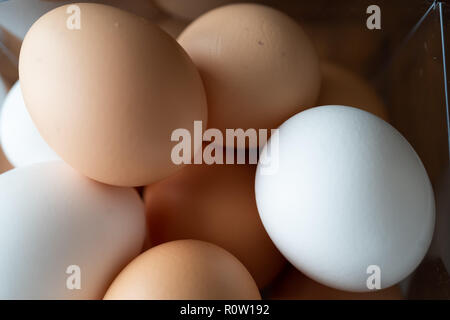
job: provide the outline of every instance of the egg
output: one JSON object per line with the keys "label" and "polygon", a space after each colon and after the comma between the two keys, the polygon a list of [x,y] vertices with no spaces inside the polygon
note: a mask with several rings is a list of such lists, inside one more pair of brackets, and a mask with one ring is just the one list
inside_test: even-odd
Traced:
{"label": "egg", "polygon": [[249,300],[257,300],[261,298],[257,287],[251,276],[242,264],[232,255],[225,250],[215,245],[205,242],[193,240],[181,240],[163,244],[153,248],[140,255],[127,266],[112,283],[105,296],[105,300]]}
{"label": "egg", "polygon": [[294,267],[289,267],[277,281],[269,292],[266,298],[272,300],[404,300],[399,286],[395,286],[381,290],[375,290],[371,292],[363,293],[356,293],[336,290],[322,285],[310,279],[299,272]]}
{"label": "egg", "polygon": [[8,91],[6,87],[6,85],[4,81],[0,75],[0,109],[1,111],[1,106],[3,102],[6,97]]}
{"label": "egg", "polygon": [[42,17],[35,23],[25,37],[20,55],[19,70],[22,91],[27,108],[41,135],[48,144],[62,159],[84,175],[100,182],[118,186],[137,186],[146,185],[170,175],[180,168],[171,161],[171,150],[175,143],[171,141],[171,135],[177,129],[182,128],[193,131],[193,122],[199,120],[205,127],[207,118],[206,96],[200,76],[194,64],[176,41],[154,24],[145,19],[112,7],[98,4],[77,3],[80,9],[80,29],[66,27],[68,19],[76,19],[76,13],[67,14],[68,5],[53,10]]}
{"label": "egg", "polygon": [[[0,174],[11,169],[12,167],[8,160],[6,158],[0,144]],[[7,90],[6,86],[0,75],[0,117],[1,115],[2,108],[3,106],[3,102],[7,94]],[[0,139],[1,137],[1,120],[0,122]]]}
{"label": "egg", "polygon": [[151,185],[146,188],[144,197],[146,205],[148,226],[152,244],[157,245],[168,241],[184,239],[195,239],[210,242],[222,247],[237,257],[247,268],[260,288],[265,287],[283,268],[285,261],[273,244],[265,231],[258,214],[254,193],[254,181],[256,165],[206,165],[187,166],[174,175],[158,183]]}
{"label": "egg", "polygon": [[9,162],[4,154],[3,149],[2,151],[0,147],[0,174],[5,172],[13,168],[11,164]]}
{"label": "egg", "polygon": [[[95,3],[109,5],[129,12],[140,16],[150,20],[158,19],[160,17],[161,13],[159,9],[153,2],[153,0],[129,0],[125,1],[121,0],[87,0],[84,2],[91,3]],[[64,4],[68,3],[74,3],[77,1],[55,0],[44,0],[50,2],[59,2]]]}
{"label": "egg", "polygon": [[164,11],[169,14],[179,19],[190,21],[195,19],[204,13],[220,6],[231,3],[237,1],[229,0],[188,0],[190,1],[182,0],[154,0],[155,4]]}
{"label": "egg", "polygon": [[86,2],[99,3],[112,6],[129,12],[143,17],[150,20],[154,20],[160,17],[161,13],[158,7],[154,4],[152,0],[129,0],[125,1],[121,0],[91,0]]}
{"label": "egg", "polygon": [[321,90],[317,104],[318,106],[331,105],[339,105],[356,107],[372,113],[386,121],[389,121],[387,111],[382,101],[377,94],[374,88],[357,75],[335,64],[328,62],[321,62],[322,80],[322,85]]}
{"label": "egg", "polygon": [[134,189],[113,187],[98,183],[82,176],[61,161],[54,161],[14,169],[0,175],[0,272],[0,299],[101,299],[112,281],[122,268],[140,253],[145,235],[145,221],[144,206]]}
{"label": "egg", "polygon": [[[0,82],[3,82],[7,88],[11,87],[14,82],[18,80],[18,71],[17,64],[21,45],[22,41],[16,37],[10,32],[3,27],[0,22],[0,44],[1,48],[0,53]],[[1,94],[2,89],[0,89],[0,105],[2,101],[1,97],[2,98]],[[0,9],[1,12],[1,6]]]}
{"label": "egg", "polygon": [[0,135],[1,145],[10,163],[15,167],[19,167],[41,162],[51,161],[60,159],[52,149],[47,144],[40,135],[31,118],[26,108],[22,95],[19,82],[16,82],[9,92],[2,109],[0,120]]}
{"label": "egg", "polygon": [[283,121],[298,112],[315,104],[319,93],[320,85],[320,72],[318,59],[314,47],[300,26],[285,14],[269,7],[253,4],[233,4],[213,10],[200,17],[187,27],[177,40],[189,54],[198,68],[204,81],[209,106],[209,127],[223,130],[237,128],[270,129],[278,127]]}
{"label": "egg", "polygon": [[165,31],[174,38],[176,39],[182,32],[186,27],[188,24],[182,20],[176,19],[170,17],[166,17],[158,21],[158,26]]}
{"label": "egg", "polygon": [[271,138],[262,153],[256,174],[255,185],[256,201],[260,216],[269,235],[279,250],[298,270],[319,283],[339,290],[361,292],[370,290],[374,285],[384,289],[396,284],[413,272],[425,255],[432,239],[435,217],[434,195],[431,184],[421,160],[408,142],[397,130],[381,119],[365,111],[355,108],[340,106],[324,106],[303,111],[283,123],[278,133]]}
{"label": "egg", "polygon": [[0,17],[1,25],[18,38],[23,39],[26,33],[33,23],[42,15],[60,5],[58,2],[38,1],[8,0],[0,3]]}

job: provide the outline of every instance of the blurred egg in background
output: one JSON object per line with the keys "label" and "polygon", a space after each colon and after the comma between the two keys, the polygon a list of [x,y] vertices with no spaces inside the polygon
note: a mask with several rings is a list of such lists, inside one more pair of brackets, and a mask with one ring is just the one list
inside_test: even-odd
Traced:
{"label": "blurred egg in background", "polygon": [[165,31],[174,38],[176,39],[182,32],[186,27],[188,23],[182,20],[170,17],[167,17],[160,19],[157,23],[159,27]]}
{"label": "blurred egg in background", "polygon": [[182,0],[154,0],[155,4],[160,8],[166,13],[175,17],[179,19],[187,21],[191,21],[197,18],[201,15],[207,12],[220,6],[239,1],[233,0],[188,0],[190,1]]}

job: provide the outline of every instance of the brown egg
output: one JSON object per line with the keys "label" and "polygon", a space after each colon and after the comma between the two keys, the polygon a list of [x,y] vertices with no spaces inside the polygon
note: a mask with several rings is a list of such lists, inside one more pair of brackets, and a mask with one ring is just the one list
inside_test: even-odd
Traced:
{"label": "brown egg", "polygon": [[[2,47],[0,50],[0,78],[1,86],[5,85],[8,89],[17,81],[18,77],[17,63],[19,56],[20,49],[22,41],[6,29],[2,27],[0,22],[0,44]],[[2,102],[0,100],[0,105]]]}
{"label": "brown egg", "polygon": [[164,11],[169,14],[180,19],[188,21],[195,19],[204,13],[220,6],[234,2],[237,0],[188,0],[190,1],[182,0],[154,0],[155,4]]}
{"label": "brown egg", "polygon": [[266,298],[276,300],[401,300],[403,297],[400,288],[397,286],[368,293],[359,293],[340,291],[322,285],[310,279],[298,271],[290,265],[274,284],[273,287],[269,290]]}
{"label": "brown egg", "polygon": [[108,184],[122,186],[136,186],[149,184],[170,174],[179,168],[171,162],[171,150],[175,143],[170,140],[174,129],[183,128],[193,131],[193,121],[200,120],[205,125],[207,114],[206,98],[200,75],[191,60],[174,39],[146,19],[109,6],[83,3],[78,5],[81,11],[80,29],[69,29],[66,25],[70,16],[66,12],[68,6],[62,6],[47,13],[34,24],[26,36],[22,48],[19,67],[21,86],[28,110],[42,136],[62,159],[88,177]]}
{"label": "brown egg", "polygon": [[0,147],[0,174],[4,173],[5,172],[12,169],[13,168],[11,164],[9,162]]}
{"label": "brown egg", "polygon": [[140,255],[125,268],[114,281],[108,290],[104,299],[109,300],[231,300],[260,300],[260,295],[257,287],[251,276],[242,264],[232,255],[225,250],[215,245],[205,242],[193,240],[183,240],[166,243],[151,249]]}
{"label": "brown egg", "polygon": [[199,69],[205,85],[209,110],[209,126],[223,130],[237,128],[271,129],[277,127],[291,116],[316,103],[320,87],[320,72],[318,59],[313,46],[301,27],[293,20],[283,13],[269,7],[253,4],[236,4],[219,8],[209,12],[196,20],[179,36],[178,41],[183,46]]}
{"label": "brown egg", "polygon": [[233,254],[243,263],[252,275],[260,288],[268,284],[281,270],[285,264],[285,260],[275,247],[264,229],[257,210],[254,193],[254,179],[256,166],[244,165],[191,165],[185,167],[174,175],[160,182],[147,187],[144,194],[147,210],[147,219],[153,244],[158,244],[173,240],[186,239],[196,239],[210,242],[219,245]]}
{"label": "brown egg", "polygon": [[378,96],[374,88],[372,87],[361,78],[355,74],[343,68],[328,62],[324,62],[321,64],[322,76],[322,87],[317,104],[318,106],[329,105],[340,105],[356,107],[372,113],[389,122],[386,109],[382,101]]}
{"label": "brown egg", "polygon": [[162,19],[157,22],[158,26],[165,31],[174,38],[176,39],[182,32],[186,27],[189,24],[184,21],[170,17],[167,17]]}

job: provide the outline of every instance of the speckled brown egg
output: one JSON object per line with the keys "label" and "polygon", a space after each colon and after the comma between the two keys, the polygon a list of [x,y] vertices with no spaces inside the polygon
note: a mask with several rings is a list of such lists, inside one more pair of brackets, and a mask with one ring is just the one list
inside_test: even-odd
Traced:
{"label": "speckled brown egg", "polygon": [[260,300],[260,295],[257,287],[251,276],[242,264],[232,255],[225,250],[215,245],[201,241],[189,240],[184,240],[166,243],[151,249],[140,255],[127,266],[112,283],[105,296],[105,300],[232,300]]}
{"label": "speckled brown egg", "polygon": [[223,130],[236,128],[273,129],[291,116],[316,103],[320,87],[320,74],[318,58],[311,42],[299,25],[285,14],[269,7],[255,4],[234,4],[215,9],[203,15],[186,28],[177,40],[183,46],[199,69],[205,85],[209,110],[209,126]]}
{"label": "speckled brown egg", "polygon": [[[176,41],[154,24],[143,18],[110,6],[83,3],[75,5],[80,9],[80,20],[74,20],[77,10],[66,5],[53,10],[41,17],[30,29],[24,40],[20,56],[19,74],[24,98],[30,114],[43,138],[62,159],[88,177],[111,185],[126,186],[146,185],[171,174],[179,168],[171,160],[171,134],[175,129],[184,128],[193,131],[193,121],[200,120],[205,125],[207,117],[206,97],[200,76],[194,64]],[[79,30],[75,21],[80,21]]]}

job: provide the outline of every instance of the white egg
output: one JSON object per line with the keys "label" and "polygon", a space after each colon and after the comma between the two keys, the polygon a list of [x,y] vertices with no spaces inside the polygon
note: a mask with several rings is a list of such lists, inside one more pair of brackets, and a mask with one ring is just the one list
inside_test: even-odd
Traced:
{"label": "white egg", "polygon": [[96,182],[82,176],[61,161],[56,161],[17,168],[0,175],[0,299],[101,299],[112,281],[125,265],[140,253],[145,235],[145,209],[142,201],[134,189],[113,187]]}
{"label": "white egg", "polygon": [[[278,153],[276,147],[277,135],[273,136],[263,150],[256,175],[255,188],[258,209],[265,228],[277,247],[290,262],[309,277],[323,284],[337,289],[351,291],[368,291],[380,284],[382,289],[394,285],[409,275],[419,264],[429,248],[434,228],[435,210],[433,190],[423,164],[409,143],[397,130],[379,118],[359,109],[340,106],[322,106],[299,113],[282,124],[278,136]],[[271,171],[265,168],[270,161],[277,164]]]}
{"label": "white egg", "polygon": [[18,80],[8,93],[3,105],[2,112],[0,118],[0,139],[3,150],[10,163],[15,167],[19,167],[41,162],[60,160],[59,156],[51,149],[41,136],[34,124],[26,108]]}

